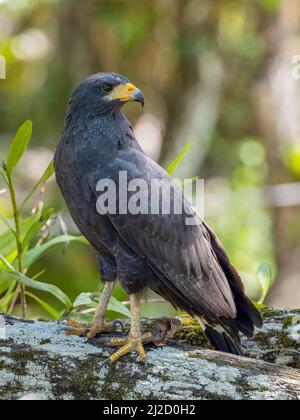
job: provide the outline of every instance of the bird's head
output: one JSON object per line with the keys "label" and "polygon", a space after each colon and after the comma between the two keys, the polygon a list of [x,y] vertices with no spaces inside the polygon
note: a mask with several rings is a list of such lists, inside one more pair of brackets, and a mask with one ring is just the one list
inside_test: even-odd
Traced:
{"label": "bird's head", "polygon": [[80,84],[73,92],[71,100],[71,107],[80,109],[84,112],[98,115],[107,114],[121,108],[124,104],[130,101],[140,102],[144,107],[144,97],[141,91],[136,87],[126,78],[115,73],[98,73],[89,77]]}

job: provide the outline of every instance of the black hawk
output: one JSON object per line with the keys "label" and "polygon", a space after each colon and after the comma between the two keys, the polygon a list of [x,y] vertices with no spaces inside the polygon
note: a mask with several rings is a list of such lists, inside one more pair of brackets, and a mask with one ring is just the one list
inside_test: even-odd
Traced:
{"label": "black hawk", "polygon": [[[172,184],[172,178],[142,150],[133,133],[132,126],[121,110],[125,102],[134,101],[144,104],[143,93],[124,77],[114,73],[98,73],[87,78],[73,91],[66,117],[64,130],[55,155],[56,178],[72,217],[81,232],[88,240],[95,250],[104,287],[102,298],[93,321],[85,330],[87,337],[91,338],[100,333],[113,330],[114,325],[103,319],[114,285],[118,279],[130,297],[131,309],[131,327],[127,341],[115,339],[115,344],[124,344],[109,360],[113,361],[135,349],[143,361],[146,356],[143,346],[143,336],[140,325],[139,304],[142,292],[149,289],[160,295],[174,306],[199,320],[211,345],[217,350],[241,355],[240,332],[249,337],[253,335],[255,326],[262,327],[261,315],[245,294],[239,274],[231,264],[225,251],[215,234],[195,213],[179,187],[172,187],[170,214],[163,213],[161,205],[158,212],[124,212],[118,199],[116,211],[101,212],[98,207],[99,191],[97,187],[100,180],[108,179],[114,182],[117,193],[120,180],[120,173],[126,173],[128,183],[139,178],[150,188],[152,180],[158,180],[163,189]],[[181,198],[185,204],[182,212],[175,211],[174,203]],[[197,223],[186,223],[186,218],[192,215]],[[149,201],[154,197],[148,194]],[[128,195],[129,201],[133,192]]]}

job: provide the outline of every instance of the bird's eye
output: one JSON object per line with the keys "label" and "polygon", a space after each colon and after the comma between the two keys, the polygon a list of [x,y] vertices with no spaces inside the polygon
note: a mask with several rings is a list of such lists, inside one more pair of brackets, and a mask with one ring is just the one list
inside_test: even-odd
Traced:
{"label": "bird's eye", "polygon": [[106,93],[108,93],[112,91],[114,87],[114,86],[110,84],[105,84],[107,85],[102,86],[102,91]]}

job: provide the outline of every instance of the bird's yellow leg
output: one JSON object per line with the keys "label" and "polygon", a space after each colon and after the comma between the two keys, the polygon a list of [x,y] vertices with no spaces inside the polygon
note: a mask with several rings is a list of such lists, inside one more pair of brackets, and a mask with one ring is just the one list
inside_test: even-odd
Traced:
{"label": "bird's yellow leg", "polygon": [[90,325],[85,325],[79,322],[72,319],[68,320],[67,324],[70,328],[65,329],[65,334],[70,335],[85,336],[89,338],[92,338],[99,334],[106,332],[115,332],[117,326],[119,322],[107,322],[104,318],[107,307],[114,287],[116,282],[106,282],[104,287],[101,300],[97,308],[94,318]]}
{"label": "bird's yellow leg", "polygon": [[152,335],[151,333],[142,334],[141,328],[140,317],[140,298],[138,294],[134,294],[130,296],[131,322],[129,337],[127,339],[121,338],[114,338],[110,340],[107,344],[109,346],[123,346],[116,352],[110,356],[107,362],[111,364],[115,362],[123,356],[127,355],[130,351],[136,351],[138,354],[142,362],[144,362],[146,358],[146,353],[144,349],[143,343],[149,342],[149,339],[151,339]]}

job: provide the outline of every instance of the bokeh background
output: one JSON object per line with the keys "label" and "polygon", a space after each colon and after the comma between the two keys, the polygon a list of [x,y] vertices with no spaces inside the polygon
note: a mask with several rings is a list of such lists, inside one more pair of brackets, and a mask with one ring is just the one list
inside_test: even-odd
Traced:
{"label": "bokeh background", "polygon": [[[142,0],[136,1],[112,0],[0,0],[0,54],[6,58],[7,79],[0,81],[0,156],[4,157],[14,132],[25,119],[32,119],[34,126],[33,139],[19,169],[17,183],[20,197],[37,180],[51,159],[62,130],[65,112],[71,90],[87,75],[100,71],[113,71],[124,74],[143,90],[147,102],[144,110],[132,105],[127,106],[126,113],[134,123],[136,135],[145,150],[165,167],[176,157],[189,141],[193,146],[176,172],[177,177],[199,177],[205,179],[205,219],[217,232],[242,276],[250,296],[256,300],[260,293],[257,270],[261,263],[268,263],[272,269],[272,286],[266,303],[277,306],[300,307],[300,70],[300,0]],[[42,279],[58,285],[73,298],[83,291],[94,291],[98,285],[98,276],[93,254],[88,247],[73,244],[53,250],[35,265],[34,272],[46,270]],[[53,179],[48,185],[43,199],[48,207],[53,207],[62,214],[70,232],[75,231]],[[151,315],[173,313],[168,304],[144,304],[144,314]],[[0,211],[9,215],[9,204],[4,192],[0,197]],[[115,296],[126,301],[126,296],[118,289]]]}

